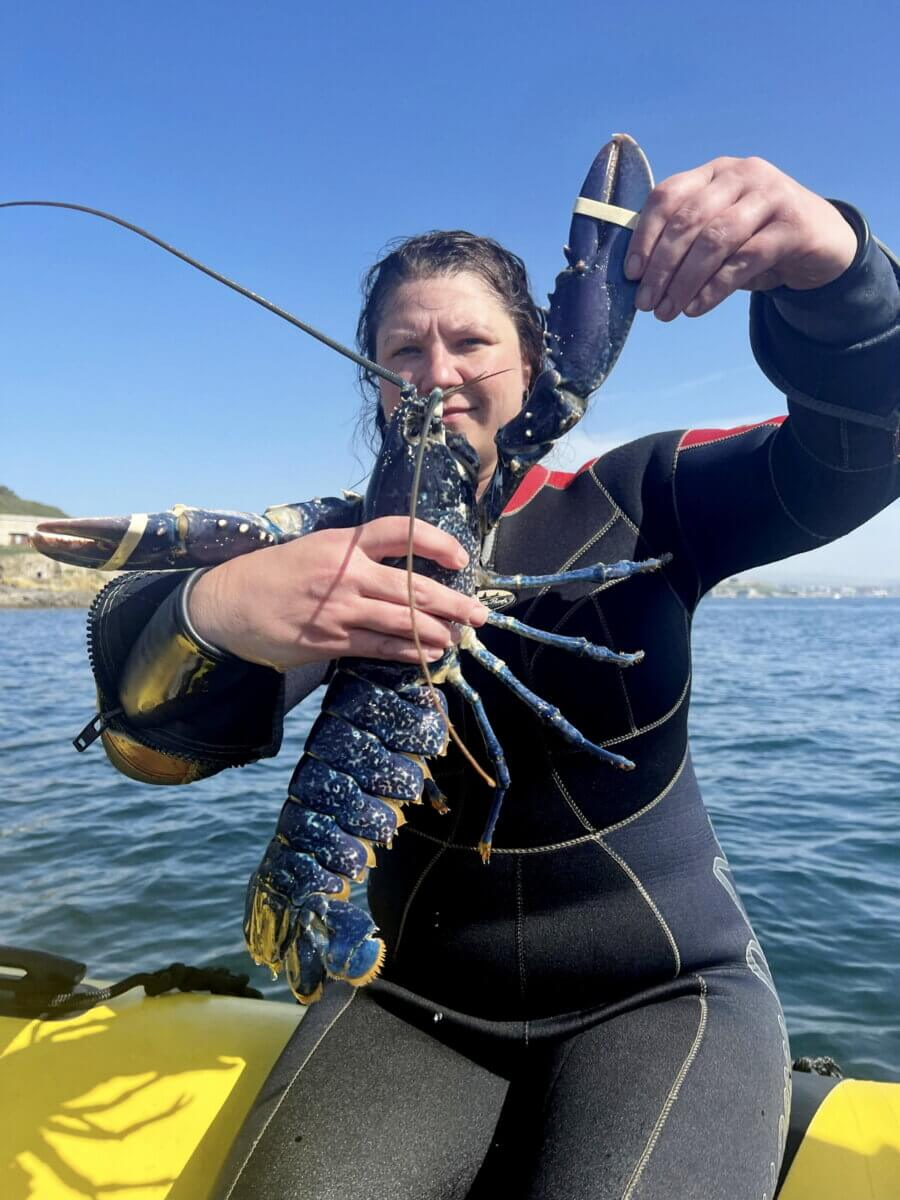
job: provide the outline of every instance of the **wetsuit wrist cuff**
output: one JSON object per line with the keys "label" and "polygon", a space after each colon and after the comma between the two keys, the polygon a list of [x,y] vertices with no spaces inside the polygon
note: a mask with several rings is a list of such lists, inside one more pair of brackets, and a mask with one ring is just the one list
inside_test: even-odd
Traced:
{"label": "wetsuit wrist cuff", "polygon": [[238,664],[242,661],[214,646],[198,635],[187,617],[187,598],[202,570],[193,573],[164,600],[131,649],[119,682],[119,699],[126,717],[136,724],[170,720],[209,692],[213,675],[232,664]]}
{"label": "wetsuit wrist cuff", "polygon": [[842,274],[822,287],[805,290],[796,290],[783,286],[766,293],[781,318],[793,329],[807,338],[826,345],[848,347],[883,334],[900,320],[900,290],[887,254],[872,235],[865,217],[855,206],[839,200],[830,200],[856,234],[858,246],[854,259]]}
{"label": "wetsuit wrist cuff", "polygon": [[189,600],[194,587],[201,576],[211,569],[209,566],[195,569],[176,592],[176,619],[183,633],[208,657],[216,661],[235,661],[238,657],[211,642],[199,633],[190,617]]}

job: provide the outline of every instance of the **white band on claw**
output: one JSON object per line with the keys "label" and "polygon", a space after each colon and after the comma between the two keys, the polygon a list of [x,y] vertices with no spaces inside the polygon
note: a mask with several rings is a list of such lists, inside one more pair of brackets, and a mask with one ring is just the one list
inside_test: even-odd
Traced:
{"label": "white band on claw", "polygon": [[636,226],[641,213],[618,206],[595,200],[586,197],[580,196],[575,201],[573,213],[590,216],[633,230]]}
{"label": "white band on claw", "polygon": [[136,513],[131,516],[129,525],[119,545],[110,557],[99,569],[103,570],[117,570],[125,564],[142,537],[148,523],[149,515],[145,513]]}

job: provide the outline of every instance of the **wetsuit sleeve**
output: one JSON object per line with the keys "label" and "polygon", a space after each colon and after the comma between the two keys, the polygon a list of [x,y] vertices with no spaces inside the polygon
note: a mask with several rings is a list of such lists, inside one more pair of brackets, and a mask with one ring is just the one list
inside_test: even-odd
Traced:
{"label": "wetsuit sleeve", "polygon": [[[88,637],[91,661],[97,685],[100,720],[87,727],[75,742],[81,748],[90,743],[99,728],[108,757],[120,771],[143,782],[184,783],[276,754],[281,746],[283,715],[324,681],[331,665],[327,662],[284,672],[245,661],[203,641],[187,617],[187,595],[196,571],[133,571],[114,579],[95,600],[88,618]],[[304,536],[326,528],[342,528],[358,524],[362,514],[362,497],[352,493],[266,509],[266,516],[293,536]]]}
{"label": "wetsuit sleeve", "polygon": [[687,432],[678,443],[673,466],[673,498],[683,540],[697,574],[697,598],[716,583],[737,572],[818,547],[858,527],[900,495],[900,264],[872,238],[861,215],[843,204],[840,208],[857,232],[859,247],[853,263],[841,277],[824,287],[803,292],[782,288],[754,295],[751,302],[751,345],[762,371],[787,395],[789,416],[736,430],[699,430]]}
{"label": "wetsuit sleeve", "polygon": [[95,600],[88,619],[89,649],[105,728],[101,737],[109,759],[122,772],[147,783],[182,783],[209,776],[226,767],[242,765],[278,753],[285,702],[285,677],[275,670],[252,664],[199,642],[181,617],[181,601],[186,580],[184,572],[135,572],[114,579]]}

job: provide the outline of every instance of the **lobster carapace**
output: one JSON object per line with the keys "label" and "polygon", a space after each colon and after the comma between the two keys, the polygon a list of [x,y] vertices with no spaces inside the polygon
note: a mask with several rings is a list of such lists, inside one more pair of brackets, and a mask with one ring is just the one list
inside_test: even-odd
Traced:
{"label": "lobster carapace", "polygon": [[[455,572],[423,559],[413,560],[413,569],[463,593],[499,588],[512,594],[582,580],[597,583],[661,568],[663,559],[593,565],[551,576],[497,575],[480,564],[482,544],[525,474],[580,417],[619,355],[634,316],[634,286],[625,279],[624,262],[631,226],[652,185],[651,170],[635,141],[617,134],[596,157],[576,205],[566,252],[569,265],[557,278],[547,319],[545,365],[520,413],[496,434],[497,467],[480,500],[477,495],[478,457],[463,437],[447,430],[441,419],[444,396],[438,388],[425,397],[403,384],[365,494],[279,506],[259,515],[179,507],[159,514],[43,522],[34,543],[44,553],[67,562],[117,569],[200,567],[323,529],[353,525],[387,515],[409,513],[412,495],[415,515],[455,536],[469,554],[468,566]],[[427,760],[446,749],[447,722],[430,682],[457,690],[472,709],[492,767],[496,791],[479,848],[486,863],[509,779],[505,759],[479,695],[463,675],[461,653],[471,655],[578,750],[621,770],[634,765],[628,760],[586,740],[558,709],[528,690],[467,626],[458,641],[430,670],[362,658],[343,658],[335,665],[323,704],[291,781],[274,836],[248,888],[244,935],[254,960],[285,971],[293,994],[305,1004],[318,998],[327,975],[361,986],[378,973],[386,950],[369,915],[348,900],[351,882],[361,880],[375,860],[373,845],[388,846],[403,820],[402,806],[428,799],[442,810],[447,804],[431,777]],[[641,652],[625,653],[536,629],[493,611],[487,623],[595,661],[630,666],[640,661]],[[373,372],[392,377],[373,363]]]}

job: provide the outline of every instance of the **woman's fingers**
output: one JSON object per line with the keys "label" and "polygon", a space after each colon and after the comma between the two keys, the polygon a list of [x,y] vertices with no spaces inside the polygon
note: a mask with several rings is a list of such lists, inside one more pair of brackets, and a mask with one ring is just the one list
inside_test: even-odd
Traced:
{"label": "woman's fingers", "polygon": [[[488,610],[475,599],[419,574],[413,574],[413,597],[416,609],[447,621],[479,626],[483,624]],[[371,599],[389,602],[408,611],[408,585],[406,573],[403,569],[386,566],[382,564],[375,564],[367,571],[363,586],[365,595]]]}
{"label": "woman's fingers", "polygon": [[636,306],[643,311],[656,310],[670,294],[670,284],[685,259],[700,238],[702,248],[714,254],[720,249],[716,218],[735,203],[741,193],[741,184],[734,174],[716,175],[713,163],[707,166],[672,177],[655,188],[643,210],[629,249],[629,261],[632,255],[642,262],[641,280],[636,299]]}
{"label": "woman's fingers", "polygon": [[[381,635],[366,629],[350,630],[347,644],[330,657],[350,656],[413,664],[420,662],[419,652],[413,642],[402,638]],[[445,649],[423,645],[423,651],[426,661],[435,662],[442,657]]]}
{"label": "woman's fingers", "polygon": [[625,266],[626,273],[630,279],[638,279],[651,290],[651,294],[656,295],[658,280],[648,276],[648,268],[655,250],[668,224],[678,211],[686,207],[690,209],[702,192],[713,180],[715,173],[713,162],[695,169],[673,175],[659,183],[650,194],[641,211],[638,223],[632,235]]}
{"label": "woman's fingers", "polygon": [[640,280],[635,305],[667,322],[682,312],[696,317],[710,310],[737,289],[760,290],[782,285],[797,289],[818,288],[838,277],[852,263],[857,247],[855,232],[835,207],[763,159],[723,157],[664,180],[651,192],[633,235],[625,267],[628,278]]}
{"label": "woman's fingers", "polygon": [[736,290],[743,289],[766,290],[779,284],[780,279],[777,273],[771,269],[775,243],[780,235],[771,226],[752,236],[738,248],[704,284],[682,310],[690,317],[701,316],[715,307]]}
{"label": "woman's fingers", "polygon": [[[417,610],[447,621],[480,626],[487,617],[487,609],[473,598],[420,574],[413,574],[413,598]],[[401,557],[406,554],[409,532],[409,520],[403,516],[381,518],[365,525],[358,546],[372,560]],[[408,581],[405,569],[385,565],[374,560],[359,583],[362,594],[373,601],[384,601],[399,607],[408,615],[409,601]],[[468,557],[460,544],[450,535],[423,521],[417,520],[414,526],[413,550],[417,556],[430,559],[449,569],[458,570],[467,564]]]}
{"label": "woman's fingers", "polygon": [[[413,619],[408,606],[362,598],[358,605],[358,614],[350,616],[351,627],[360,628],[412,642]],[[424,611],[416,611],[415,624],[421,643],[445,650],[459,637],[451,622],[439,619]]]}
{"label": "woman's fingers", "polygon": [[[389,516],[373,520],[360,527],[357,544],[370,557],[377,561],[387,558],[398,558],[406,555],[409,535],[409,518],[402,516]],[[449,534],[426,522],[418,519],[414,523],[413,548],[415,555],[431,559],[447,569],[459,570],[468,563],[468,555],[458,541]]]}
{"label": "woman's fingers", "polygon": [[[662,304],[656,310],[656,315],[664,322],[687,310],[699,293],[714,277],[718,276],[717,303],[742,285],[743,280],[751,277],[744,268],[751,259],[760,267],[759,252],[765,246],[772,246],[773,238],[757,242],[755,249],[746,249],[771,216],[771,204],[762,192],[750,192],[722,211],[716,213],[698,233],[679,264],[670,277]],[[722,292],[722,284],[731,284]]]}

